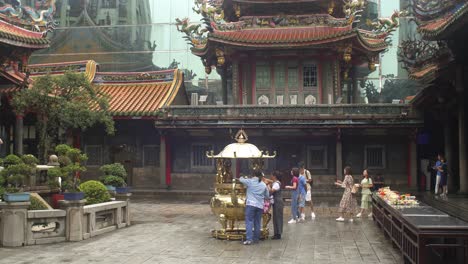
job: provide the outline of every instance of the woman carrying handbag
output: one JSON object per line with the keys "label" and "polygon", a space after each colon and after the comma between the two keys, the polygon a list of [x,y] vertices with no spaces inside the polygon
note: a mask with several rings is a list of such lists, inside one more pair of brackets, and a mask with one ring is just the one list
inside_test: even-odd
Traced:
{"label": "woman carrying handbag", "polygon": [[[357,191],[354,185],[354,180],[351,174],[351,167],[345,167],[344,172],[345,176],[343,181],[338,181],[334,184],[345,189],[341,200],[340,205],[339,211],[341,216],[335,220],[344,223],[346,215],[349,215],[349,222],[353,222],[353,216],[355,212],[357,207],[357,203],[356,199],[354,195]],[[354,192],[353,190],[354,187]]]}

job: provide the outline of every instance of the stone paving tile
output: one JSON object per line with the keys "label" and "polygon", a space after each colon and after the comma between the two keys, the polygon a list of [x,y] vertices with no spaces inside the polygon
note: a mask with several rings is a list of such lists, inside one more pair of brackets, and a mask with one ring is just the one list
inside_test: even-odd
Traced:
{"label": "stone paving tile", "polygon": [[[253,264],[266,262],[274,264],[331,263],[336,264],[371,263],[398,264],[403,262],[399,253],[383,235],[370,219],[360,219],[352,223],[337,223],[334,219],[334,209],[322,208],[316,212],[318,216],[313,222],[309,219],[304,223],[289,225],[285,222],[283,239],[279,241],[268,240],[251,246],[244,246],[238,241],[222,241],[211,238],[210,230],[219,226],[208,205],[204,204],[158,203],[151,201],[142,201],[131,204],[133,226],[79,242],[34,246],[19,248],[1,248],[0,253],[0,263],[48,264],[55,263],[103,263],[159,264],[174,263],[178,264],[193,263]],[[289,212],[289,208],[285,208],[285,212]]]}

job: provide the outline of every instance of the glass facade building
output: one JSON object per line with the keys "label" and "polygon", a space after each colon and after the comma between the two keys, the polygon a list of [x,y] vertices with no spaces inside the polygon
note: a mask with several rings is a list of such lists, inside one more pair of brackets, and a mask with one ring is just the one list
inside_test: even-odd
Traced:
{"label": "glass facade building", "polygon": [[[132,71],[147,71],[178,67],[185,70],[186,87],[189,91],[193,90],[202,94],[215,92],[220,84],[220,76],[215,72],[207,75],[200,59],[192,54],[189,46],[175,25],[175,19],[189,17],[191,21],[198,23],[200,18],[192,9],[194,0],[57,0],[55,19],[58,23],[56,29],[50,33],[51,47],[34,53],[31,57],[31,64],[87,60],[95,60],[100,66],[101,71],[125,72]],[[34,0],[27,0],[22,4],[34,6]]]}
{"label": "glass facade building", "polygon": [[[183,18],[188,17],[192,23],[200,23],[201,16],[191,10],[195,7],[194,0],[57,0],[55,18],[58,23],[57,27],[50,35],[52,43],[50,48],[36,52],[31,57],[31,64],[86,60],[94,60],[99,63],[101,71],[125,72],[130,71],[149,71],[177,67],[186,71],[185,78],[188,93],[195,92],[201,95],[209,95],[206,103],[213,104],[222,99],[220,76],[214,70],[211,74],[207,75],[200,59],[192,54],[183,34],[177,31],[176,18]],[[393,44],[382,56],[377,70],[368,76],[369,80],[382,83],[382,76],[390,74],[396,76],[400,75],[401,69],[398,64],[397,55],[399,36],[398,30],[393,36]],[[361,22],[364,27],[367,19],[375,19],[379,14],[384,17],[390,16],[394,10],[399,8],[399,2],[390,0],[371,0]],[[33,0],[24,0],[22,4],[34,6],[37,1]]]}

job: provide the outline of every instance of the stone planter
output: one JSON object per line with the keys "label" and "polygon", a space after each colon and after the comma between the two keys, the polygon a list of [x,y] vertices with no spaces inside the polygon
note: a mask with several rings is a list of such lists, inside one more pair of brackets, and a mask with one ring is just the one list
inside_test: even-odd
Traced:
{"label": "stone planter", "polygon": [[84,194],[83,192],[70,192],[68,193],[64,193],[64,200],[69,201],[74,201],[83,200],[85,195]]}
{"label": "stone planter", "polygon": [[131,187],[116,187],[116,193],[119,194],[129,193],[131,191]]}
{"label": "stone planter", "polygon": [[20,193],[5,193],[3,196],[4,201],[9,202],[29,202],[30,198],[30,193],[26,192],[22,192]]}
{"label": "stone planter", "polygon": [[52,207],[56,209],[60,208],[59,207],[59,201],[61,200],[65,200],[64,198],[64,194],[53,194],[52,197]]}
{"label": "stone planter", "polygon": [[115,187],[111,185],[106,185],[107,190],[111,192],[116,191],[116,187]]}

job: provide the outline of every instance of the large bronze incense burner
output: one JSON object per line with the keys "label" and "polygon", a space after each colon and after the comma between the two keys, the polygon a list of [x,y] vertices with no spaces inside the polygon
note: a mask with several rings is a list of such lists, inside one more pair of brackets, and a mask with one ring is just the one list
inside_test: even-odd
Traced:
{"label": "large bronze incense burner", "polygon": [[[225,147],[217,156],[213,152],[207,153],[207,157],[216,159],[217,171],[215,185],[215,195],[212,197],[210,205],[213,213],[217,216],[221,225],[221,229],[212,230],[212,236],[219,239],[228,240],[245,240],[245,212],[246,188],[232,174],[231,167],[231,159],[250,159],[252,162],[252,169],[263,169],[264,163],[264,159],[273,158],[277,155],[270,155],[261,151],[255,146],[246,142],[248,138],[246,133],[241,129],[235,136],[237,143],[233,143]],[[271,213],[263,213],[263,219],[261,237],[263,240],[269,236],[268,224],[271,219]]]}

